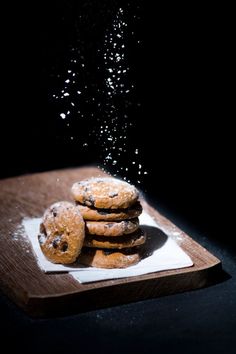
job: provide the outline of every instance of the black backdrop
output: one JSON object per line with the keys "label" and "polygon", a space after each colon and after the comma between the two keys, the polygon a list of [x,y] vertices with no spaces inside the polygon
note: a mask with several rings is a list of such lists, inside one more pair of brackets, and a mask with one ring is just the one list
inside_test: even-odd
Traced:
{"label": "black backdrop", "polygon": [[[21,174],[93,163],[99,163],[99,145],[90,137],[88,149],[84,151],[78,141],[68,139],[76,131],[85,138],[96,121],[75,120],[72,130],[67,130],[58,117],[61,107],[52,100],[53,90],[59,89],[60,83],[56,75],[64,71],[68,60],[69,48],[75,43],[83,52],[88,70],[86,79],[90,86],[103,80],[96,69],[98,61],[97,50],[104,39],[104,33],[120,6],[125,9],[128,22],[141,44],[139,48],[134,40],[130,42],[129,55],[131,74],[135,82],[135,92],[130,98],[129,118],[134,126],[127,143],[128,152],[120,161],[124,166],[129,156],[129,149],[139,148],[141,161],[149,173],[143,180],[141,188],[146,191],[149,198],[154,200],[165,209],[195,226],[203,233],[215,239],[224,240],[227,245],[232,245],[231,235],[225,232],[225,218],[230,209],[224,197],[232,193],[229,187],[230,166],[228,162],[233,146],[230,132],[231,106],[232,95],[229,84],[231,55],[230,24],[221,8],[210,8],[193,6],[188,8],[175,5],[157,6],[144,1],[74,1],[35,2],[24,6],[11,3],[5,14],[7,21],[3,31],[6,46],[2,52],[6,63],[2,66],[3,76],[2,87],[5,94],[2,104],[1,133],[1,177],[7,177]],[[138,175],[131,171],[129,176],[134,184]],[[88,104],[84,109],[93,110]]]}
{"label": "black backdrop", "polygon": [[[134,148],[139,148],[140,162],[149,173],[142,181],[141,188],[147,192],[147,196],[194,238],[219,258],[230,279],[204,289],[61,318],[37,321],[27,317],[2,295],[0,299],[2,347],[5,339],[8,348],[14,347],[18,353],[21,345],[25,352],[89,353],[96,352],[177,353],[233,353],[235,349],[235,260],[231,256],[234,243],[234,217],[231,212],[233,203],[234,131],[231,123],[234,117],[232,64],[234,51],[233,11],[221,5],[192,4],[182,7],[178,4],[156,5],[154,1],[88,0],[35,1],[30,3],[8,1],[7,9],[1,4],[2,21],[1,60],[1,114],[0,143],[1,161],[0,176],[4,178],[21,174],[100,162],[100,143],[91,137],[86,151],[78,141],[69,139],[72,134],[86,140],[89,131],[98,125],[96,120],[74,120],[74,125],[68,130],[58,115],[64,107],[51,99],[54,91],[62,87],[57,75],[65,71],[68,63],[68,48],[75,43],[80,47],[86,60],[85,80],[95,95],[92,84],[101,82],[103,78],[96,69],[99,61],[97,50],[104,40],[105,30],[112,21],[119,7],[123,7],[127,14],[127,22],[135,32],[135,39],[130,41],[128,49],[132,79],[135,83],[135,91],[130,98],[129,120],[134,123],[127,144],[127,155],[122,157],[120,164],[126,165]],[[93,105],[84,105],[83,109],[98,114]],[[135,184],[137,173],[131,170],[128,175]],[[135,45],[139,39],[142,45]],[[135,21],[134,15],[141,17]]]}

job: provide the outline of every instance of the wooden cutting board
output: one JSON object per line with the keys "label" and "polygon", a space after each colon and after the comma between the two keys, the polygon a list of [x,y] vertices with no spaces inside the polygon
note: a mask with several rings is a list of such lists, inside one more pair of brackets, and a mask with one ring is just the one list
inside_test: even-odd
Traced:
{"label": "wooden cutting board", "polygon": [[188,268],[158,272],[135,277],[81,284],[76,281],[68,274],[45,274],[39,269],[30,246],[24,237],[18,237],[16,231],[24,217],[41,217],[44,211],[51,203],[61,200],[71,200],[70,187],[76,181],[93,176],[104,175],[99,169],[92,167],[84,167],[36,174],[7,179],[0,181],[0,224],[1,228],[0,247],[0,283],[2,291],[6,294],[17,304],[27,312],[34,316],[60,315],[104,307],[176,293],[203,287],[210,284],[218,275],[221,269],[221,262],[211,254],[144,201],[142,203],[144,208],[151,214],[167,233],[176,232],[181,232],[181,246],[194,262],[194,266]]}

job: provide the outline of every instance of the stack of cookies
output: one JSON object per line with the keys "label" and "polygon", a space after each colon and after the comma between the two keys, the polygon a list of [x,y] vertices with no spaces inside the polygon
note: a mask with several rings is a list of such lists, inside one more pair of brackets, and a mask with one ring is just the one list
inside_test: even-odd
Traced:
{"label": "stack of cookies", "polygon": [[77,205],[77,207],[82,215],[85,222],[85,237],[82,250],[79,256],[78,261],[82,264],[89,266],[104,268],[124,268],[140,262],[142,250],[141,246],[145,243],[146,237],[143,231],[139,226],[138,216],[141,214],[142,210],[141,204],[138,200],[139,195],[137,189],[133,186],[123,181],[113,178],[92,178],[75,183],[72,187],[72,193]]}

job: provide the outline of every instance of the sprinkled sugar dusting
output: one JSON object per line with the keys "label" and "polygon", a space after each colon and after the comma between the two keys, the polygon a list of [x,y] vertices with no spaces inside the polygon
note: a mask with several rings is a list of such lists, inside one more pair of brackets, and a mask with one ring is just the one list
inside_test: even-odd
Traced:
{"label": "sprinkled sugar dusting", "polygon": [[30,253],[30,243],[28,238],[25,232],[25,229],[24,224],[30,220],[29,218],[23,218],[21,224],[17,224],[16,228],[13,233],[10,234],[11,238],[12,238],[13,242],[20,242],[21,244],[21,248],[24,252],[29,253]]}
{"label": "sprinkled sugar dusting", "polygon": [[[121,188],[123,193],[128,193],[128,194],[132,193],[136,196],[136,188],[133,186],[125,182],[118,179],[108,178],[90,178],[90,179],[82,181],[79,182],[74,184],[75,190],[77,186],[78,188],[82,187],[86,192],[91,192],[92,194],[91,190],[96,193],[100,194],[103,189],[106,197],[107,193],[111,198],[118,196],[119,193]],[[102,189],[101,187],[102,184]]]}
{"label": "sprinkled sugar dusting", "polygon": [[[60,90],[53,94],[53,99],[60,109],[58,117],[65,127],[73,131],[73,135],[69,135],[68,139],[75,144],[80,151],[97,150],[99,157],[99,166],[102,170],[111,171],[113,175],[122,177],[125,181],[140,185],[148,173],[143,165],[139,146],[130,145],[129,137],[135,136],[135,121],[131,113],[131,107],[141,108],[136,98],[136,90],[135,79],[132,73],[132,62],[129,57],[129,43],[131,42],[140,47],[140,40],[135,39],[134,32],[127,19],[130,10],[128,5],[127,8],[119,8],[104,32],[103,42],[96,50],[97,61],[96,74],[100,78],[100,82],[91,82],[91,75],[82,46],[77,45],[70,48],[68,67],[60,78],[62,86]],[[74,120],[83,120],[83,126],[87,122],[89,129],[85,134],[72,129]],[[133,13],[133,18],[138,22],[138,17]],[[132,181],[129,176],[133,176]]]}

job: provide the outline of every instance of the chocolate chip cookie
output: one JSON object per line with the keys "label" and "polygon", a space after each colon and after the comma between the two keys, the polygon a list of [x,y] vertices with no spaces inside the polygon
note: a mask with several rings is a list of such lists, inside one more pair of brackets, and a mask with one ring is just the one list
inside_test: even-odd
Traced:
{"label": "chocolate chip cookie", "polygon": [[108,268],[106,269],[115,268],[124,268],[128,267],[137,263],[141,260],[141,252],[138,248],[119,250],[106,250],[91,248],[84,247],[78,259],[78,262],[84,265],[101,268]]}
{"label": "chocolate chip cookie", "polygon": [[40,229],[40,233],[38,237],[40,246],[43,253],[50,261],[54,263],[69,264],[74,262],[77,258],[82,248],[85,236],[85,223],[77,207],[70,203],[65,201],[61,201],[54,204],[45,211]]}
{"label": "chocolate chip cookie", "polygon": [[139,228],[139,220],[140,219],[136,218],[134,219],[118,221],[86,221],[85,224],[86,233],[92,235],[115,237],[133,233],[134,232]]}
{"label": "chocolate chip cookie", "polygon": [[93,248],[95,248],[93,247],[105,249],[103,248],[110,249],[119,249],[130,248],[144,244],[146,240],[146,236],[144,232],[140,229],[129,235],[110,237],[99,236],[93,235],[86,235],[85,238],[84,242],[84,246]]}
{"label": "chocolate chip cookie", "polygon": [[137,201],[139,194],[137,189],[132,185],[128,183],[115,178],[104,177],[102,178],[92,178],[78,182],[74,183],[72,187],[72,194],[75,200],[82,204],[90,207],[94,207],[100,209],[125,209],[133,205]]}
{"label": "chocolate chip cookie", "polygon": [[142,212],[142,207],[139,201],[138,200],[135,204],[128,208],[124,209],[97,209],[93,207],[90,207],[77,203],[77,206],[82,215],[85,220],[98,221],[117,221],[131,219],[138,217]]}

